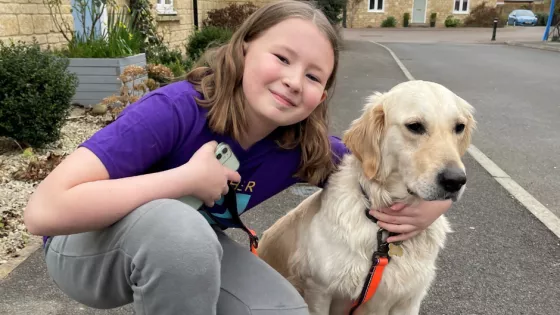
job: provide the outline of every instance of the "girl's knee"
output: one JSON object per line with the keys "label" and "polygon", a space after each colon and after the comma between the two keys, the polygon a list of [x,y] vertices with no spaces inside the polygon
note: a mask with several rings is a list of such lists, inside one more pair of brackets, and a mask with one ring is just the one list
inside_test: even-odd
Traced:
{"label": "girl's knee", "polygon": [[224,254],[215,232],[203,216],[193,208],[179,201],[170,199],[162,199],[153,201],[142,206],[135,210],[134,219],[131,223],[123,244],[123,249],[131,254],[135,252],[142,254],[152,254],[152,259],[156,259],[162,263],[180,260],[187,261],[202,260],[206,263],[219,262]]}

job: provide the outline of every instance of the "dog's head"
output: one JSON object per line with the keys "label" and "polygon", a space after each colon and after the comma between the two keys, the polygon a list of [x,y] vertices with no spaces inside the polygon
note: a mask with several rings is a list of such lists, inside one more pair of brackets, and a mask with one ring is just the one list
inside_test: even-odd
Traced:
{"label": "dog's head", "polygon": [[344,142],[361,163],[364,173],[369,180],[374,180],[383,184],[389,177],[396,174],[409,193],[425,200],[459,199],[464,189],[466,180],[465,167],[461,160],[471,142],[471,134],[477,125],[473,117],[474,109],[470,104],[440,84],[423,81],[409,81],[396,86],[388,92],[371,96],[364,108],[363,114],[353,122],[350,128],[344,135]]}

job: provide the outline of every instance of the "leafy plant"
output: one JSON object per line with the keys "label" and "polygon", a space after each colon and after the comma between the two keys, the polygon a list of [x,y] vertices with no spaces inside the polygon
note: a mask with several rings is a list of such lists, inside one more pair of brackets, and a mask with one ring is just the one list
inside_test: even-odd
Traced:
{"label": "leafy plant", "polygon": [[237,29],[252,13],[256,11],[258,7],[253,4],[249,2],[245,4],[239,5],[236,3],[232,3],[225,7],[224,8],[214,9],[207,12],[207,18],[203,20],[202,24],[203,28],[206,27],[211,26],[233,30]]}
{"label": "leafy plant", "polygon": [[179,77],[183,75],[187,72],[189,71],[192,66],[192,62],[188,59],[182,62],[174,62],[167,65],[167,66],[172,72],[174,76],[175,77]]}
{"label": "leafy plant", "polygon": [[152,48],[161,49],[162,45],[164,48],[163,37],[157,31],[157,25],[152,14],[153,4],[148,0],[129,0],[129,4],[131,11],[137,13],[132,22],[134,29],[138,30],[143,38],[144,47],[143,47],[146,52],[146,58],[150,59],[150,52]]}
{"label": "leafy plant", "polygon": [[341,17],[345,4],[347,0],[315,0],[314,3],[325,15],[328,19],[333,25],[340,23],[342,19]]}
{"label": "leafy plant", "polygon": [[160,64],[161,65],[148,64],[146,67],[147,73],[149,78],[152,79],[158,83],[166,83],[170,81],[174,78],[174,74],[171,69],[165,66]]}
{"label": "leafy plant", "polygon": [[0,40],[0,135],[12,138],[22,145],[40,147],[48,143],[58,140],[60,136],[60,129],[69,113],[71,106],[71,100],[77,88],[78,80],[76,75],[67,71],[69,60],[46,51],[42,51],[35,38],[31,44],[21,42],[6,44]]}
{"label": "leafy plant", "polygon": [[[49,10],[53,22],[58,31],[64,36],[68,43],[67,47],[56,53],[71,58],[111,58],[128,56],[140,53],[144,45],[144,37],[141,30],[135,28],[137,17],[140,11],[132,11],[126,7],[120,7],[116,5],[116,0],[73,0],[72,8],[83,32],[76,31],[69,20],[63,16],[62,0],[42,0]],[[105,10],[108,18],[106,31],[101,31],[101,17]],[[87,26],[87,22],[91,22],[91,26]]]}
{"label": "leafy plant", "polygon": [[403,14],[403,27],[408,27],[409,25],[410,15],[411,14],[407,12]]}
{"label": "leafy plant", "polygon": [[232,30],[222,28],[213,26],[208,26],[203,28],[192,33],[189,37],[187,41],[186,47],[186,51],[189,58],[193,61],[197,61],[204,52],[205,51],[212,46],[227,43],[230,39],[233,33]]}
{"label": "leafy plant", "polygon": [[448,15],[444,23],[446,27],[456,27],[460,24],[460,20],[451,15]]}
{"label": "leafy plant", "polygon": [[138,31],[143,39],[143,44],[142,49],[145,53],[147,62],[154,64],[161,64],[172,67],[178,68],[178,64],[183,68],[187,68],[189,64],[189,60],[183,60],[182,53],[179,49],[170,49],[164,41],[164,35],[158,34],[157,25],[152,15],[153,4],[148,0],[130,0],[130,5],[131,11],[136,13],[135,17],[132,20],[133,27]]}
{"label": "leafy plant", "polygon": [[[84,37],[90,40],[92,40],[98,36],[98,28],[104,9],[108,7],[112,7],[116,6],[116,0],[73,0],[71,6],[75,16],[84,31]],[[74,41],[75,33],[73,25],[73,21],[65,18],[62,8],[68,2],[61,0],[43,0],[43,3],[48,9],[54,24],[57,29],[69,43]],[[91,27],[87,27],[88,19],[91,23]]]}
{"label": "leafy plant", "polygon": [[143,46],[143,38],[139,31],[134,28],[133,22],[138,12],[133,12],[129,15],[129,10],[125,8],[115,10],[109,9],[107,25],[107,31],[101,33],[97,36],[92,38],[85,35],[76,33],[68,44],[67,48],[62,50],[61,54],[70,58],[115,58],[129,56],[140,53]]}
{"label": "leafy plant", "polygon": [[395,17],[394,16],[390,16],[381,22],[381,27],[396,27],[397,23],[397,21]]}
{"label": "leafy plant", "polygon": [[143,95],[149,91],[148,85],[142,80],[148,73],[145,67],[143,67],[136,65],[129,65],[123,71],[123,73],[118,77],[121,82],[120,95],[112,95],[104,98],[100,103],[93,106],[92,110],[92,114],[100,115],[109,112],[113,118],[108,122],[114,121],[124,108],[140,99]]}
{"label": "leafy plant", "polygon": [[535,14],[537,18],[537,26],[546,26],[548,18],[548,13],[544,12],[537,12]]}

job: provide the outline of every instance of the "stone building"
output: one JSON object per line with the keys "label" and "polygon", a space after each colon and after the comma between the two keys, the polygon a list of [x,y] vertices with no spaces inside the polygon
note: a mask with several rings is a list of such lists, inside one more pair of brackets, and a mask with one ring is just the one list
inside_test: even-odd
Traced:
{"label": "stone building", "polygon": [[484,2],[489,6],[496,7],[496,0],[349,0],[348,17],[348,27],[355,28],[377,27],[381,26],[382,21],[391,16],[395,17],[398,23],[398,26],[402,26],[404,13],[410,13],[410,19],[409,23],[419,25],[429,25],[431,13],[437,13],[436,23],[436,27],[445,27],[444,22],[447,17],[451,15],[460,20],[463,20],[470,13],[470,9]]}

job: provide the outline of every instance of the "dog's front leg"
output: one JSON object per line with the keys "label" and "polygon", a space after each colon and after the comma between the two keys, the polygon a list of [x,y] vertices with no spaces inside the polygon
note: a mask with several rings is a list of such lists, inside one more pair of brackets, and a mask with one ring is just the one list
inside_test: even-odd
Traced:
{"label": "dog's front leg", "polygon": [[416,296],[410,299],[402,299],[394,306],[390,309],[389,315],[417,315],[420,313],[420,309],[424,294]]}
{"label": "dog's front leg", "polygon": [[331,302],[332,300],[332,295],[327,291],[325,287],[320,285],[309,279],[306,282],[306,286],[304,292],[304,299],[308,306],[309,312],[310,315],[329,315]]}

